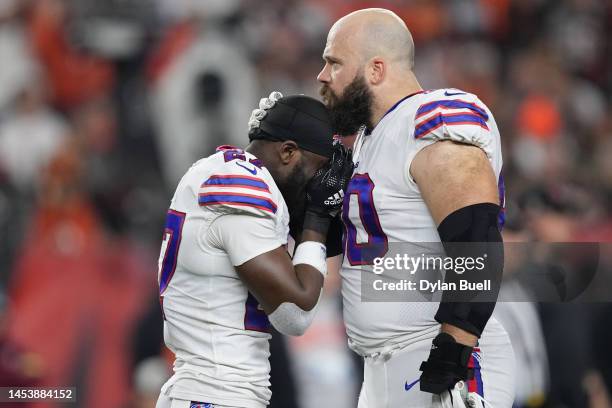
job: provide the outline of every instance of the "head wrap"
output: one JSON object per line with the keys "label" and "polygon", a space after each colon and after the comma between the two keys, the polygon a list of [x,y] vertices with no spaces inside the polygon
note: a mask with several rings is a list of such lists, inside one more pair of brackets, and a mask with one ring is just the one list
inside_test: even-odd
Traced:
{"label": "head wrap", "polygon": [[333,132],[328,111],[322,102],[310,97],[302,95],[295,95],[284,97],[278,92],[272,92],[268,98],[261,99],[259,109],[254,110],[249,121],[249,141],[260,139],[278,141],[292,140],[302,149],[327,157],[332,157]]}

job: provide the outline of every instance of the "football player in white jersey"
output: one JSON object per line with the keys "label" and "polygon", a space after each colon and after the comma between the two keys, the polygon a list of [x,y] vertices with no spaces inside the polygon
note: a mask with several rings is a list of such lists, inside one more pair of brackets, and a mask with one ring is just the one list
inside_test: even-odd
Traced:
{"label": "football player in white jersey", "polygon": [[[219,147],[216,153],[195,163],[179,182],[168,212],[159,262],[159,285],[166,345],[175,353],[174,374],[162,388],[156,408],[232,407],[261,408],[267,405],[271,395],[269,388],[269,324],[284,334],[301,335],[312,320],[326,271],[326,239],[331,216],[340,210],[343,191],[352,172],[353,164],[349,153],[339,145],[334,146],[328,112],[321,102],[306,96],[283,97],[277,92],[263,99],[249,121],[251,143],[244,150],[229,146]],[[286,247],[289,230],[289,215],[292,210],[305,213],[302,232],[292,260]]]}
{"label": "football player in white jersey", "polygon": [[[321,94],[331,113],[335,134],[354,135],[363,124],[366,130],[355,142],[352,153],[357,166],[345,195],[342,218],[345,226],[345,253],[341,271],[344,315],[350,347],[364,357],[364,380],[359,401],[359,408],[454,406],[464,402],[471,406],[511,407],[513,399],[513,352],[506,332],[492,316],[496,295],[488,302],[449,302],[448,291],[443,292],[442,302],[364,302],[361,281],[372,272],[373,260],[384,257],[393,243],[443,243],[446,254],[455,260],[464,255],[458,242],[469,243],[467,251],[483,243],[495,252],[486,263],[492,279],[500,277],[503,264],[503,251],[497,218],[503,216],[503,182],[500,174],[502,163],[499,133],[491,111],[475,95],[456,89],[422,90],[414,74],[414,44],[408,28],[397,15],[385,9],[367,9],[354,12],[338,20],[330,30],[323,54],[324,66],[317,79],[322,84]],[[446,280],[453,279],[454,273],[446,273]]]}

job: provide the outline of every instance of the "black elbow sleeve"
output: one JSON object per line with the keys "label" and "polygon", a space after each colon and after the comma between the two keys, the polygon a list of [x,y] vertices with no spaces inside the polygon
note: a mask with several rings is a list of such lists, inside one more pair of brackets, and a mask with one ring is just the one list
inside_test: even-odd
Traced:
{"label": "black elbow sleeve", "polygon": [[[477,268],[459,273],[456,269],[446,271],[445,283],[454,283],[456,288],[460,288],[461,281],[472,283],[468,290],[445,290],[435,318],[439,323],[449,323],[480,337],[484,328],[492,313],[498,296],[503,270],[504,255],[502,238],[498,225],[498,216],[501,209],[499,205],[488,203],[481,203],[468,206],[453,212],[444,219],[438,228],[439,235],[443,244],[447,256],[454,259],[453,265],[464,265],[467,259],[477,260],[477,265],[483,265],[482,269]],[[480,289],[477,284],[489,281],[489,287],[485,286],[486,290]]]}

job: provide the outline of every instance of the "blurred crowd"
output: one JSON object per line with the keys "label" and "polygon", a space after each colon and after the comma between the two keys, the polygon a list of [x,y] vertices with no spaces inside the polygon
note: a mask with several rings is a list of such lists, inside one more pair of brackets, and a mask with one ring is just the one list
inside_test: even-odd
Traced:
{"label": "blurred crowd", "polygon": [[[78,407],[153,407],[161,384],[169,374],[172,357],[163,347],[156,291],[157,256],[165,212],[177,182],[190,165],[222,144],[247,145],[247,118],[259,99],[274,90],[316,96],[326,34],[334,20],[355,9],[374,6],[392,9],[407,22],[416,42],[416,73],[424,88],[454,87],[475,93],[493,110],[503,139],[506,192],[506,236],[517,241],[606,242],[612,239],[612,4],[598,0],[389,0],[385,1],[301,0],[0,0],[0,287],[0,385],[70,385],[78,387]],[[532,306],[508,313],[533,322],[521,323],[535,344],[519,354],[537,353],[540,370],[517,406],[609,407],[606,388],[612,386],[612,356],[599,353],[610,337],[612,309],[606,304]],[[347,350],[339,314],[338,281],[331,278],[320,317],[306,337],[289,342],[275,337],[279,361],[273,361],[274,407],[311,406],[353,407],[360,369]]]}

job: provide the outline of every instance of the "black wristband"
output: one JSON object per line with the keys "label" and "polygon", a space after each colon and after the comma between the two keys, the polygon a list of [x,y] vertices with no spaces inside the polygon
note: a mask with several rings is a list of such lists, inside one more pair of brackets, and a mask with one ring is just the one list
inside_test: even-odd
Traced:
{"label": "black wristband", "polygon": [[332,219],[328,214],[324,214],[307,209],[305,215],[303,226],[303,230],[309,229],[322,234],[326,236]]}

